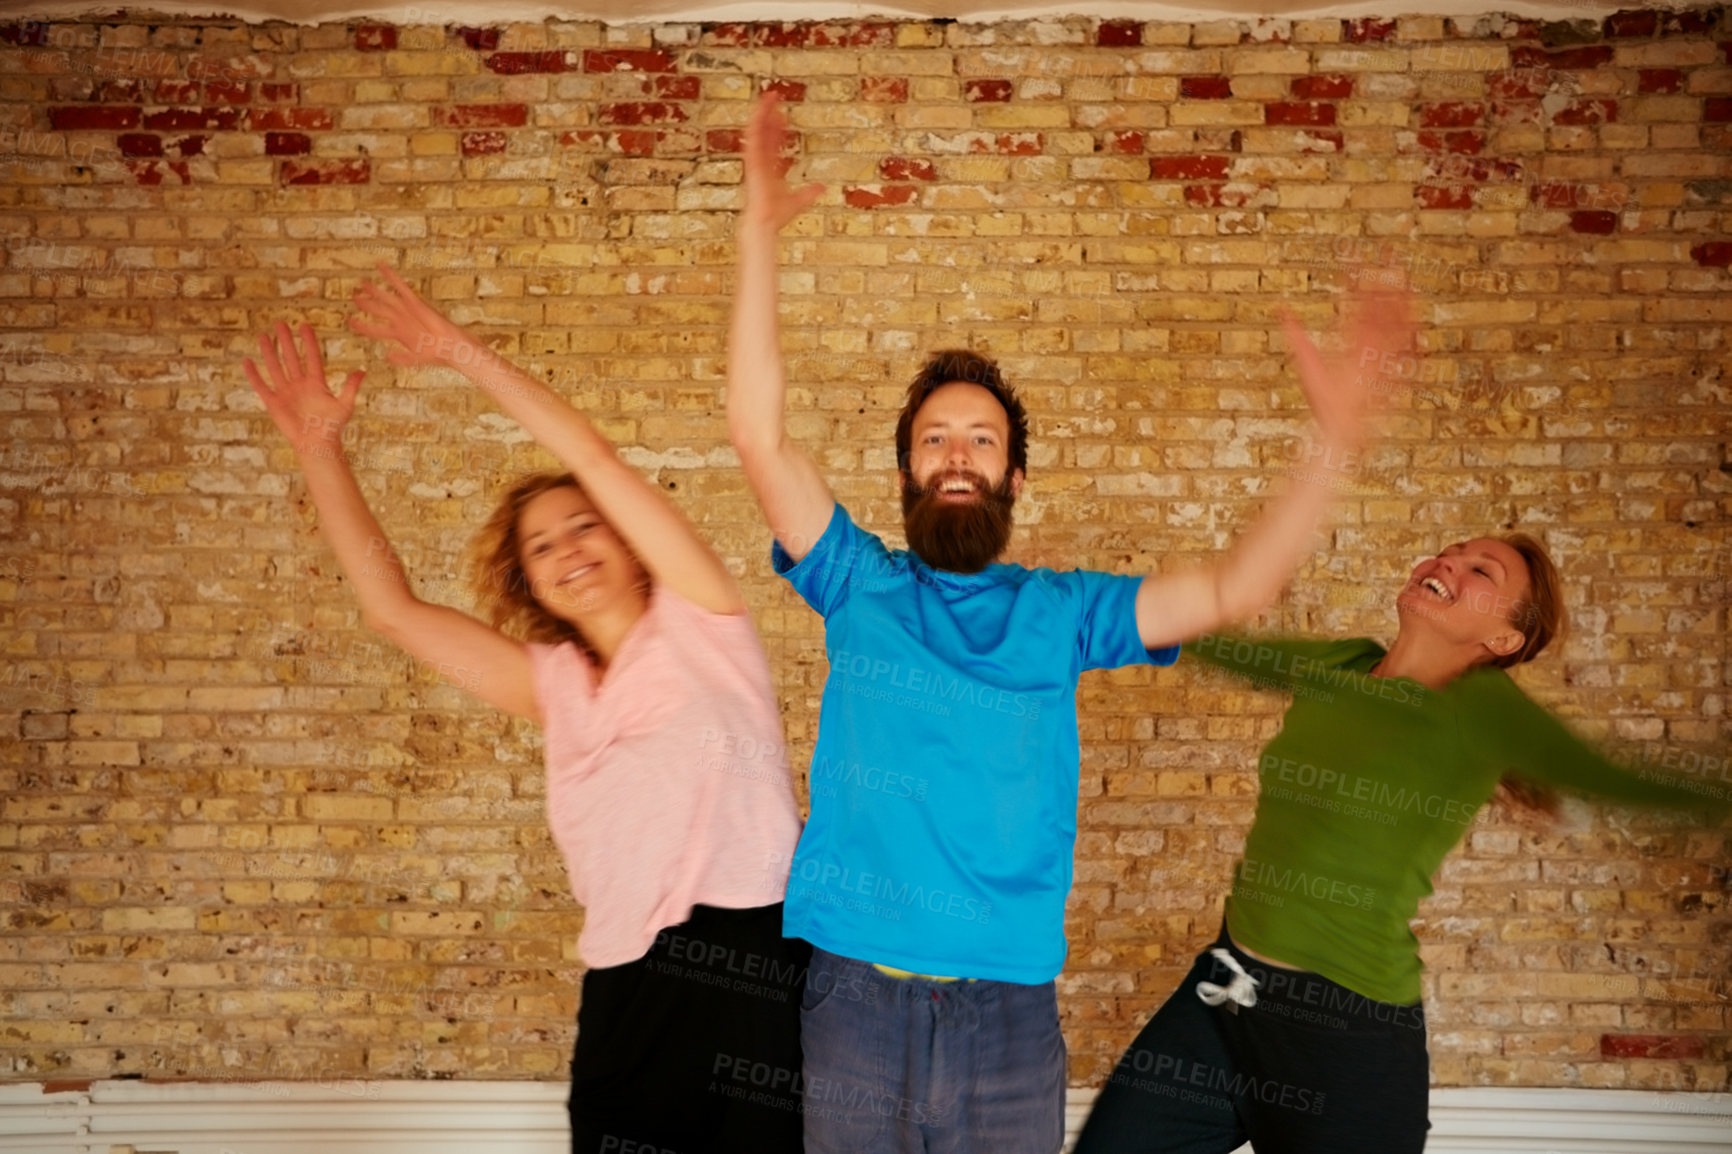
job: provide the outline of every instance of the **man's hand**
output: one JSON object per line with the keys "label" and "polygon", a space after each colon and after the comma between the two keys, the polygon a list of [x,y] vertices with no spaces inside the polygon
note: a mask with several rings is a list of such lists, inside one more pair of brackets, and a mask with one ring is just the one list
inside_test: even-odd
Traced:
{"label": "man's hand", "polygon": [[740,220],[740,228],[765,227],[777,233],[813,203],[824,190],[823,184],[811,183],[790,191],[785,178],[790,162],[784,161],[780,154],[788,126],[779,106],[780,94],[769,92],[762,95],[753,110],[745,134],[744,180],[746,191],[746,206]]}

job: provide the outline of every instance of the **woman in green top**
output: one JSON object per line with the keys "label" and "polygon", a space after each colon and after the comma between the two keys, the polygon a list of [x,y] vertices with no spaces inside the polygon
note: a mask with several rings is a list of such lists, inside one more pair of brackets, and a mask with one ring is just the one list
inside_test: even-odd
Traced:
{"label": "woman in green top", "polygon": [[1517,535],[1458,543],[1416,567],[1397,599],[1401,630],[1390,650],[1366,639],[1334,641],[1206,637],[1185,647],[1197,658],[1295,694],[1280,733],[1261,754],[1259,806],[1232,884],[1222,935],[1138,1036],[1095,1103],[1076,1154],[1226,1154],[1249,1140],[1258,1154],[1421,1151],[1425,1142],[1428,1076],[1417,940],[1409,927],[1435,871],[1504,778],[1585,792],[1618,802],[1694,806],[1725,814],[1728,792],[1710,784],[1621,767],[1595,751],[1522,693],[1502,670],[1532,659],[1561,631],[1564,617],[1557,571],[1536,540]]}

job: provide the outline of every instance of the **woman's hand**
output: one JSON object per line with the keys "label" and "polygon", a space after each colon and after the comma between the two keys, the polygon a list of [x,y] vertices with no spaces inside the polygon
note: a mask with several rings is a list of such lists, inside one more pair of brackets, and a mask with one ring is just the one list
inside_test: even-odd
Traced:
{"label": "woman's hand", "polygon": [[812,183],[790,191],[785,178],[787,165],[779,154],[786,135],[786,122],[779,108],[780,94],[769,92],[761,96],[753,110],[745,134],[744,180],[746,191],[746,206],[741,218],[741,225],[767,226],[771,231],[779,231],[813,203],[824,190],[824,185]]}
{"label": "woman's hand", "polygon": [[348,324],[358,334],[396,344],[386,355],[391,364],[402,366],[446,365],[459,366],[473,363],[486,348],[466,331],[425,302],[393,269],[382,263],[377,266],[384,283],[364,281],[354,294],[354,303],[361,314],[350,317]]}
{"label": "woman's hand", "polygon": [[1290,311],[1282,310],[1283,330],[1299,371],[1300,383],[1326,443],[1345,449],[1356,449],[1364,445],[1370,413],[1388,388],[1378,383],[1387,359],[1406,347],[1412,329],[1409,293],[1361,294],[1354,299],[1347,346],[1341,354],[1325,360]]}
{"label": "woman's hand", "polygon": [[273,331],[261,334],[259,340],[264,377],[250,357],[243,360],[243,367],[253,387],[278,428],[302,455],[339,456],[341,432],[352,414],[364,371],[351,371],[337,396],[331,393],[322,364],[316,337],[309,323],[301,325],[300,336],[305,352],[299,351],[288,324],[279,322]]}

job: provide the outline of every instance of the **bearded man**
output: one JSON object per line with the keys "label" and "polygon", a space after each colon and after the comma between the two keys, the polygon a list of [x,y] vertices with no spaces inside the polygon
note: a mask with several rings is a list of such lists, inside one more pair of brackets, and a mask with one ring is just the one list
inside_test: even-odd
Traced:
{"label": "bearded man", "polygon": [[[790,191],[777,158],[785,128],[772,93],[755,108],[746,138],[746,205],[739,224],[739,277],[729,347],[727,407],[731,438],[774,535],[773,565],[825,620],[829,666],[811,775],[812,811],[789,868],[783,932],[815,946],[802,1004],[806,1149],[813,1154],[944,1150],[948,1154],[1054,1154],[1062,1145],[1066,1056],[1053,985],[1067,954],[1062,922],[1072,877],[1080,755],[1075,693],[1082,670],[1176,661],[1179,642],[1253,616],[1273,601],[1304,555],[1333,485],[1293,484],[1215,565],[1168,575],[1128,576],[1000,564],[1027,469],[1028,420],[1023,405],[990,359],[960,350],[934,354],[910,387],[895,433],[908,550],[891,551],[838,503],[810,457],[786,438],[776,290],[776,234],[822,192],[816,185]],[[1327,370],[1295,323],[1287,331],[1331,461],[1360,449],[1365,389],[1351,370]],[[1360,332],[1376,349],[1399,333],[1386,316]]]}

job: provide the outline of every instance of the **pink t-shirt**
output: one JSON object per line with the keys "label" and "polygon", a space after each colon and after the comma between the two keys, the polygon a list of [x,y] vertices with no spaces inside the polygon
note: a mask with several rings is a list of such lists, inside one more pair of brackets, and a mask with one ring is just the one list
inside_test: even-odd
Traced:
{"label": "pink t-shirt", "polygon": [[687,921],[695,904],[746,909],[781,902],[801,824],[793,796],[779,714],[765,654],[749,616],[714,614],[657,585],[645,613],[623,640],[598,688],[593,663],[575,644],[529,644],[536,696],[544,720],[548,823],[567,866],[573,894],[587,910],[577,949],[591,968],[615,966],[644,956],[659,930]]}

